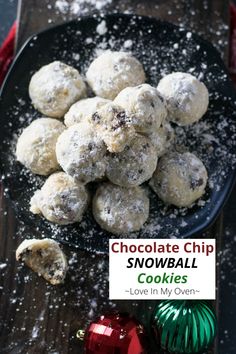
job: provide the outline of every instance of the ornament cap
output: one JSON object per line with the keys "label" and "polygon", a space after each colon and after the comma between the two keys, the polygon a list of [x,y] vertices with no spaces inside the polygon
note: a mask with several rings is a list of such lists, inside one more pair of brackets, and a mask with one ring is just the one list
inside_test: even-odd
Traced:
{"label": "ornament cap", "polygon": [[76,336],[79,340],[83,341],[85,336],[85,330],[81,329],[79,329],[76,334]]}

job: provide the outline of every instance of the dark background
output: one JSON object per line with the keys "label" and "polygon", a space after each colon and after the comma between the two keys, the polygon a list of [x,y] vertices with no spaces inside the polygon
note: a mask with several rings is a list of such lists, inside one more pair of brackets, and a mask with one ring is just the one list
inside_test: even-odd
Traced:
{"label": "dark background", "polygon": [[[218,336],[218,342],[217,347],[220,354],[236,354],[236,187],[224,209],[223,218],[222,248],[219,257],[221,265],[220,278],[220,306]],[[0,0],[0,44],[1,44],[16,17],[17,5],[17,0]]]}
{"label": "dark background", "polygon": [[8,32],[14,20],[15,20],[17,8],[17,4],[18,0],[0,0],[0,43],[2,42],[5,36]]}

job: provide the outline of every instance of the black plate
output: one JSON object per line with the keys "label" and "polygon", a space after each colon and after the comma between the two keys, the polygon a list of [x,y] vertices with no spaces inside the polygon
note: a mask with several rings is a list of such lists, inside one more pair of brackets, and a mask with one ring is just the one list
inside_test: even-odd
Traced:
{"label": "black plate", "polygon": [[[209,182],[206,195],[189,210],[167,207],[149,190],[151,198],[151,211],[149,220],[141,232],[128,236],[140,238],[189,237],[201,233],[214,221],[231,191],[235,177],[235,168],[236,98],[234,90],[219,54],[213,46],[198,36],[169,23],[150,18],[116,14],[103,17],[89,17],[66,23],[43,32],[29,39],[18,55],[14,62],[2,89],[1,100],[0,160],[4,181],[19,218],[26,229],[27,235],[32,237],[38,233],[51,237],[55,237],[65,242],[70,242],[78,247],[102,252],[107,251],[108,239],[113,236],[101,230],[92,218],[90,210],[81,224],[64,227],[55,226],[29,212],[29,200],[34,190],[43,183],[44,179],[40,177],[34,177],[14,160],[15,135],[32,120],[41,115],[32,108],[28,95],[28,86],[31,75],[42,66],[56,59],[63,61],[77,68],[84,74],[89,63],[102,49],[129,50],[144,64],[149,83],[156,86],[163,74],[178,71],[190,72],[204,81],[210,92],[210,106],[207,114],[200,122],[189,128],[177,128],[178,144],[197,154],[206,164],[209,175]],[[96,29],[100,21],[105,21],[106,32],[101,35]]]}

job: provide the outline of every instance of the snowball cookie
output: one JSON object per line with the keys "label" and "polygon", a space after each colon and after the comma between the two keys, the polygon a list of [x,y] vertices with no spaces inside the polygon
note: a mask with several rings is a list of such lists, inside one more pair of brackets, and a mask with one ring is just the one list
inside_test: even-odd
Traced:
{"label": "snowball cookie", "polygon": [[33,121],[28,127],[24,129],[21,135],[19,136],[16,147],[16,159],[20,162],[34,173],[41,175],[47,175],[59,169],[59,165],[57,161],[55,149],[56,147],[56,142],[60,134],[64,131],[65,127],[61,122],[51,118],[41,118]]}
{"label": "snowball cookie", "polygon": [[31,200],[31,204],[30,211],[35,214],[41,214],[48,220],[56,224],[65,225],[77,222],[80,222],[88,204],[89,196],[86,187],[75,180],[63,172],[59,172],[51,175],[46,181],[40,190],[37,190]]}
{"label": "snowball cookie", "polygon": [[155,147],[156,148],[157,156],[160,157],[169,150],[174,142],[175,137],[175,133],[173,128],[172,127],[169,122],[165,121],[164,121],[159,129],[147,135],[150,140]]}
{"label": "snowball cookie", "polygon": [[82,78],[77,70],[59,61],[56,61],[44,66],[32,76],[29,86],[29,95],[35,108],[39,110],[42,113],[50,117],[57,118],[63,117],[73,103],[85,95],[86,89],[85,83],[83,82]]}
{"label": "snowball cookie", "polygon": [[190,205],[204,194],[205,189],[208,177],[206,169],[202,162],[193,154],[188,152],[184,153],[171,152],[163,156],[158,163],[157,168],[150,182],[150,185],[154,191],[165,203],[174,205],[178,207],[188,207]]}
{"label": "snowball cookie", "polygon": [[145,133],[153,131],[158,129],[163,121],[167,115],[167,111],[165,105],[165,103],[156,88],[153,87],[148,84],[144,84],[134,87],[128,87],[121,91],[113,102],[119,105],[126,110],[127,115],[131,118],[132,123],[134,126],[137,132]]}
{"label": "snowball cookie", "polygon": [[56,146],[56,153],[58,161],[64,171],[82,183],[87,183],[92,181],[105,175],[107,150],[105,145],[101,138],[97,134],[93,126],[88,123],[82,122],[70,127],[62,133],[58,139]]}
{"label": "snowball cookie", "polygon": [[23,262],[35,272],[53,285],[56,285],[64,282],[68,266],[65,254],[64,254],[59,245],[56,241],[46,238],[41,240],[39,239],[32,239],[24,240],[19,246],[16,251],[16,260]]}
{"label": "snowball cookie", "polygon": [[166,100],[167,104],[167,108],[170,116],[169,119],[174,122],[181,126],[188,125],[193,123],[199,120],[206,112],[208,107],[209,101],[209,94],[206,86],[195,77],[188,73],[175,72],[164,77],[159,83],[157,87],[160,93]]}
{"label": "snowball cookie", "polygon": [[67,127],[71,126],[77,123],[79,123],[83,121],[87,121],[89,117],[90,117],[101,107],[105,104],[111,101],[108,100],[100,97],[93,97],[91,98],[83,99],[79,101],[72,105],[68,112],[65,114],[65,118],[64,122]]}
{"label": "snowball cookie", "polygon": [[141,184],[151,178],[156,168],[157,164],[157,156],[155,148],[147,137],[137,134],[128,147],[127,145],[124,150],[120,153],[114,154],[110,154],[108,161],[106,173],[109,180],[113,183],[121,186],[128,187],[136,186]]}
{"label": "snowball cookie", "polygon": [[90,120],[96,128],[98,133],[101,137],[105,143],[107,147],[110,152],[119,152],[123,151],[126,145],[130,143],[135,134],[134,126],[133,128],[130,118],[126,114],[123,108],[122,108],[112,102],[102,106],[97,112],[93,114]]}
{"label": "snowball cookie", "polygon": [[108,183],[103,183],[97,190],[93,200],[93,214],[95,219],[102,228],[114,234],[120,234],[132,232],[140,230],[148,218],[149,214],[149,199],[144,191],[141,187],[125,188]]}
{"label": "snowball cookie", "polygon": [[129,53],[125,52],[119,52],[107,50],[97,58],[91,63],[86,74],[88,84],[89,84],[97,96],[107,98],[112,100],[116,97],[118,93],[126,87],[131,86],[135,86],[141,84],[145,82],[145,75],[142,64],[135,58]]}

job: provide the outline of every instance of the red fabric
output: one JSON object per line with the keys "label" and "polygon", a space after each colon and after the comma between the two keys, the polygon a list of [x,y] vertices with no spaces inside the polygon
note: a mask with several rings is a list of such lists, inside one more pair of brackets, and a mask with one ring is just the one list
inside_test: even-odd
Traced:
{"label": "red fabric", "polygon": [[14,55],[15,38],[17,25],[15,21],[0,49],[0,87],[2,83],[9,68],[9,67],[12,62]]}

